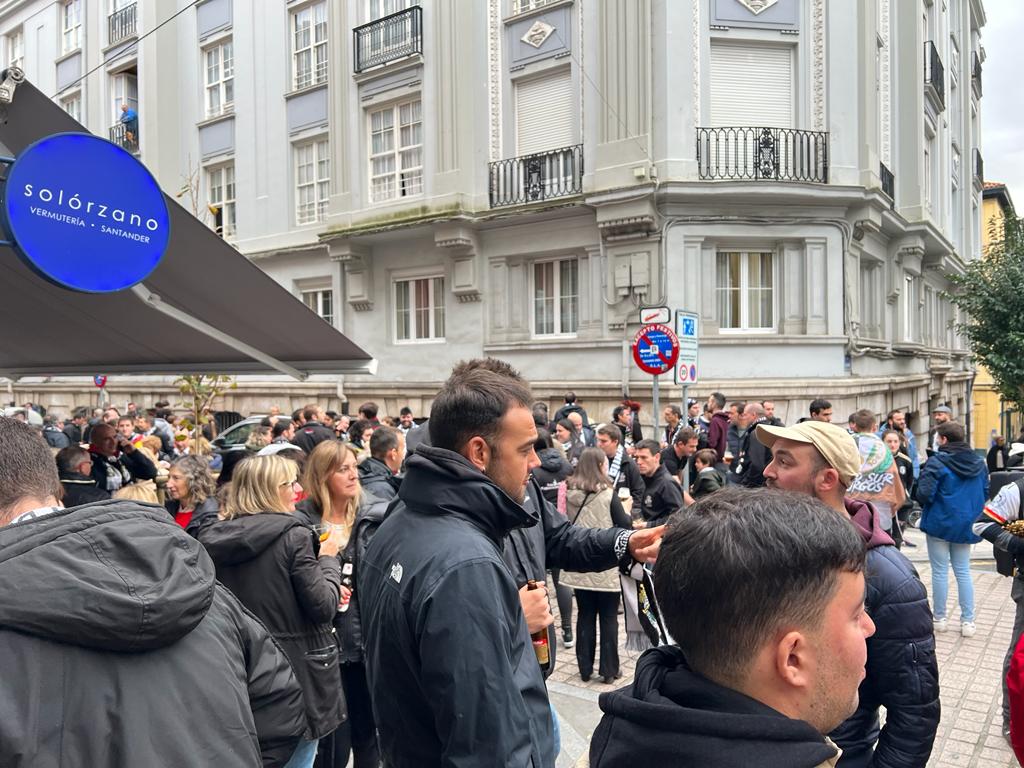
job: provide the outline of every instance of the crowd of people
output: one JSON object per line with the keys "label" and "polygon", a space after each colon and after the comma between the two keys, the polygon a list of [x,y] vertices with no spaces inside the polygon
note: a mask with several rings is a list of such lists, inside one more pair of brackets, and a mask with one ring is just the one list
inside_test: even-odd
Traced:
{"label": "crowd of people", "polygon": [[[806,417],[786,427],[770,402],[731,402],[721,393],[662,409],[664,429],[645,437],[638,402],[627,400],[593,420],[572,391],[553,415],[511,366],[490,358],[459,363],[434,400],[428,420],[417,421],[407,406],[392,420],[367,401],[354,419],[310,404],[286,416],[275,408],[256,424],[242,450],[210,452],[217,428],[210,419],[202,439],[184,429],[168,405],[74,413],[70,419],[0,418],[0,584],[0,654],[20,661],[0,682],[0,708],[29,713],[0,720],[0,763],[15,765],[47,764],[73,753],[72,764],[324,766],[553,766],[560,749],[559,718],[545,687],[559,648],[574,651],[579,678],[613,686],[620,677],[619,616],[624,611],[628,648],[643,650],[632,686],[601,694],[602,721],[591,741],[590,765],[808,766],[925,766],[941,716],[934,632],[949,631],[948,570],[957,578],[960,634],[976,634],[969,551],[983,537],[1024,560],[1024,540],[1007,533],[1004,523],[1021,519],[1022,483],[1009,483],[988,503],[990,464],[970,449],[948,406],[937,406],[923,456],[903,412],[856,411],[839,427],[829,401],[815,398]],[[1014,696],[1024,699],[1024,652],[1013,654],[1024,626],[1021,608],[1006,660],[1005,731],[1011,733]],[[919,513],[931,564],[932,600],[900,547],[913,545],[902,534]],[[561,620],[557,630],[546,586],[551,579]],[[1014,579],[1014,600],[1024,604],[1024,579]]]}

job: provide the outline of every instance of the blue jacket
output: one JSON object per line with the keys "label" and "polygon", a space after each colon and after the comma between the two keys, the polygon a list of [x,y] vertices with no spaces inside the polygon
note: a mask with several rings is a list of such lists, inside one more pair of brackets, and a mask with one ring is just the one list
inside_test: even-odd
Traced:
{"label": "blue jacket", "polygon": [[945,445],[924,464],[916,491],[916,498],[923,508],[920,529],[933,537],[954,543],[977,543],[981,539],[972,532],[972,526],[983,509],[988,498],[989,482],[986,463],[964,442]]}

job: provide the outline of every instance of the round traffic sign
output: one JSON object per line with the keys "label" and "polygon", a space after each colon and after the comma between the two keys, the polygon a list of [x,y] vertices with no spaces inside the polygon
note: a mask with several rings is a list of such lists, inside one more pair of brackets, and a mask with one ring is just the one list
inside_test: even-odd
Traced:
{"label": "round traffic sign", "polygon": [[96,375],[92,378],[94,379],[94,383],[97,388],[104,388],[107,381],[107,375]]}
{"label": "round traffic sign", "polygon": [[662,324],[652,324],[641,328],[635,336],[632,345],[633,357],[637,365],[642,371],[654,375],[662,374],[672,370],[679,356],[679,346],[677,337],[670,327]]}

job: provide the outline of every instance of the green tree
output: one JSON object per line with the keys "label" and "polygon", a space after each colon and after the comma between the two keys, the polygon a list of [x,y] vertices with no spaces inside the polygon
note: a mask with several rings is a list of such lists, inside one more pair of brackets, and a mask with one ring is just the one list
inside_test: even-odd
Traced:
{"label": "green tree", "polygon": [[1008,217],[1001,231],[991,231],[989,250],[983,258],[968,263],[964,274],[947,276],[955,288],[947,295],[953,304],[965,313],[965,320],[956,327],[968,339],[974,359],[986,367],[1003,399],[1018,405],[1024,404],[1024,219]]}
{"label": "green tree", "polygon": [[178,378],[175,383],[183,399],[179,406],[188,410],[190,414],[182,420],[182,426],[193,433],[195,449],[197,453],[202,454],[202,427],[211,421],[213,417],[206,412],[216,398],[237,386],[235,381],[231,376],[212,374],[188,374]]}

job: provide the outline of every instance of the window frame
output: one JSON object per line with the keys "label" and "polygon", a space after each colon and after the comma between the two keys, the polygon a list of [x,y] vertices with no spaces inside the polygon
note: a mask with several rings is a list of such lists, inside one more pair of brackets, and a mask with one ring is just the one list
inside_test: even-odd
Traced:
{"label": "window frame", "polygon": [[24,70],[24,28],[20,26],[6,35],[7,43],[7,62],[9,67],[17,67]]}
{"label": "window frame", "polygon": [[[324,321],[333,326],[336,315],[336,304],[333,286],[327,281],[321,282],[311,282],[297,287],[300,301]],[[324,297],[329,298],[330,310],[325,316],[324,307]],[[314,297],[315,306],[311,306],[306,297]]]}
{"label": "window frame", "polygon": [[919,312],[921,285],[921,278],[909,272],[904,272],[902,289],[903,297],[903,303],[901,317],[901,331],[900,336],[902,344],[913,344],[922,343],[922,335],[918,326],[920,325]]}
{"label": "window frame", "polygon": [[[367,150],[368,196],[370,204],[379,204],[419,198],[425,194],[425,151],[423,109],[421,93],[416,96],[387,104],[374,106],[366,110]],[[373,147],[375,132],[373,128],[374,116],[386,112],[391,112],[391,123],[388,129],[391,135],[391,146],[389,150],[375,153]],[[401,145],[403,127],[411,128],[419,125],[419,144]],[[378,197],[374,185],[376,180],[389,178],[394,194],[387,197]],[[390,157],[393,161],[393,169],[385,174],[374,174],[374,160]],[[402,108],[418,105],[418,120],[409,122],[406,127],[402,125]],[[402,168],[402,159],[404,154],[416,152],[418,148],[420,164]],[[418,171],[418,191],[408,194],[398,194],[403,186],[403,176],[407,175],[406,184],[411,187],[414,180]]]}
{"label": "window frame", "polygon": [[[581,296],[580,289],[581,285],[580,270],[582,261],[578,255],[563,255],[554,257],[537,259],[530,262],[529,280],[530,324],[531,338],[547,340],[562,339],[574,339],[578,337],[580,322]],[[547,264],[557,265],[552,269],[553,305],[552,325],[556,330],[551,333],[537,332],[537,267]],[[576,283],[574,296],[576,300],[575,319],[575,328],[570,331],[562,331],[562,301],[568,297],[561,292],[561,263],[571,261],[576,263],[575,277]]]}
{"label": "window frame", "polygon": [[[778,333],[778,273],[780,260],[776,249],[768,247],[756,247],[748,245],[740,248],[719,247],[715,253],[715,316],[719,326],[719,333],[733,335]],[[750,313],[749,296],[751,290],[764,291],[763,285],[752,290],[749,280],[749,258],[751,254],[771,256],[771,316],[772,324],[768,326],[749,326]],[[735,290],[731,287],[724,289],[718,285],[719,256],[733,253],[740,254],[740,314],[738,327],[722,327],[721,321],[722,290]]]}
{"label": "window frame", "polygon": [[[234,160],[204,167],[208,206],[218,205],[221,209],[222,215],[222,227],[221,236],[225,239],[237,236],[237,186],[235,165]],[[213,178],[214,174],[220,174],[222,179],[221,183],[215,184]],[[220,199],[215,200],[213,193],[215,189],[221,190]],[[231,179],[229,184],[227,178],[229,170]],[[229,187],[232,194],[227,194]]]}
{"label": "window frame", "polygon": [[[59,98],[59,104],[62,109],[80,124],[84,124],[82,118],[82,106],[84,102],[81,89],[64,95]],[[77,102],[78,108],[77,115],[67,108],[73,102]]]}
{"label": "window frame", "polygon": [[[392,304],[391,318],[393,322],[392,341],[394,345],[408,345],[445,343],[448,319],[445,284],[447,279],[442,269],[392,274],[390,291]],[[415,289],[412,284],[420,281],[427,281],[428,297],[427,301],[428,331],[430,335],[421,338],[417,336],[418,325],[416,317],[419,310],[415,302]],[[399,338],[399,305],[398,296],[399,284],[410,284],[409,293],[409,338]],[[435,310],[440,308],[443,328],[441,334],[437,335]]]}
{"label": "window frame", "polygon": [[[206,120],[233,113],[234,109],[234,71],[233,38],[229,37],[214,44],[201,49],[203,80],[203,90],[204,108]],[[210,71],[209,58],[210,54],[216,54],[218,78],[212,83],[209,78]],[[215,112],[211,108],[211,95],[215,91],[219,100],[219,107]],[[225,57],[225,47],[230,47],[230,57]],[[227,99],[227,91],[230,86],[231,98]]]}
{"label": "window frame", "polygon": [[[63,0],[60,11],[61,23],[61,55],[65,55],[81,49],[82,45],[82,0]],[[75,23],[69,27],[67,22],[74,17]],[[73,45],[68,44],[69,34],[73,40]],[[68,13],[72,9],[76,9],[74,14]]]}
{"label": "window frame", "polygon": [[[329,81],[330,39],[330,24],[328,16],[328,4],[326,0],[318,0],[290,10],[288,31],[289,37],[289,48],[291,56],[291,80],[293,92],[325,84]],[[309,44],[301,48],[297,48],[297,38],[299,31],[299,21],[305,14],[309,15]],[[300,79],[300,57],[307,52],[309,57],[308,76]],[[316,37],[317,27],[317,12],[322,10],[324,37],[319,42]],[[317,53],[322,47],[322,61],[317,61]]]}
{"label": "window frame", "polygon": [[[329,137],[323,133],[316,136],[292,143],[293,191],[295,196],[294,219],[296,226],[308,226],[323,223],[327,219],[330,196],[331,166],[331,154]],[[311,181],[300,182],[300,152],[309,148],[312,152],[311,166],[314,174]],[[314,212],[312,218],[302,218],[302,207],[311,204],[302,202],[302,188],[312,187],[314,194],[313,202]],[[320,163],[322,159],[319,154],[321,145],[326,156],[327,170],[327,177],[320,178],[319,173]],[[321,184],[325,195],[320,196]]]}

